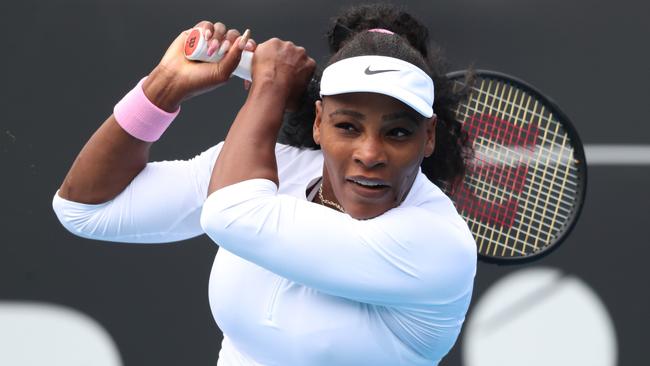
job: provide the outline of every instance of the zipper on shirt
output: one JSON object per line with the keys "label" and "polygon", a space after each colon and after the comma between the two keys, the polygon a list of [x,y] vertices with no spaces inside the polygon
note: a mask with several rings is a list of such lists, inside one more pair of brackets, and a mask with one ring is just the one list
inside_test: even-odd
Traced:
{"label": "zipper on shirt", "polygon": [[273,322],[273,314],[275,309],[275,305],[277,301],[278,293],[282,284],[284,279],[282,278],[277,278],[274,284],[274,287],[272,292],[267,306],[266,315],[266,320],[270,322]]}

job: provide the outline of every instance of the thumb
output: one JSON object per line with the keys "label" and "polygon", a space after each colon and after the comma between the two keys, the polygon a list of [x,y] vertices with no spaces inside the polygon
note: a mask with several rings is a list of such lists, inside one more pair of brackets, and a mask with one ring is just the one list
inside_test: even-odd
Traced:
{"label": "thumb", "polygon": [[180,33],[174,40],[170,45],[160,61],[164,64],[167,63],[173,63],[171,62],[180,56],[182,57],[184,50],[186,40],[192,29],[187,29]]}
{"label": "thumb", "polygon": [[178,52],[178,50],[183,50],[185,46],[186,40],[192,30],[193,29],[186,29],[180,33],[172,43],[169,48],[174,50],[174,51]]}
{"label": "thumb", "polygon": [[251,30],[247,29],[242,36],[237,38],[223,58],[219,62],[220,74],[230,76],[234,71],[237,67],[240,61],[242,53],[245,48],[246,44],[250,38],[250,31]]}

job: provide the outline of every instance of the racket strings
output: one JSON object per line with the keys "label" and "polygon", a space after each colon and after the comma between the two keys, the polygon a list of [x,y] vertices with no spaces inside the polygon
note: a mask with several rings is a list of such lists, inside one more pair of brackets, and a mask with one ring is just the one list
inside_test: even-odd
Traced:
{"label": "racket strings", "polygon": [[[570,214],[572,212],[570,208],[562,206],[560,201],[557,201],[556,196],[547,195],[549,201],[555,201],[554,203],[559,206],[559,211],[563,212],[561,213],[558,212],[557,216],[561,217],[563,219],[568,219]],[[484,190],[479,186],[477,178],[473,177],[470,177],[471,182],[467,183],[467,186],[473,188],[473,191],[480,191],[481,195],[479,196],[486,196],[492,192]],[[528,216],[536,214],[532,208],[520,208],[519,212]],[[504,197],[511,193],[502,188],[496,188],[499,192],[494,196],[500,197]],[[540,225],[544,225],[550,228],[551,225],[532,218],[532,220],[540,224]],[[524,199],[528,199],[535,198],[530,196],[525,192],[521,195]]]}
{"label": "racket strings", "polygon": [[479,253],[494,256],[525,256],[538,251],[551,244],[573,213],[579,185],[579,173],[573,157],[574,153],[568,134],[550,111],[530,93],[506,83],[491,79],[480,79],[480,84],[474,88],[467,102],[458,107],[457,116],[463,121],[476,151],[476,158],[469,170],[464,187],[453,195],[461,214],[466,218],[477,242]]}
{"label": "racket strings", "polygon": [[[478,208],[481,203],[500,201],[501,205],[507,199],[512,203],[516,203],[512,199],[512,192],[505,197],[498,197],[490,187],[496,185],[488,183],[495,183],[486,181],[487,175],[477,171],[478,174],[473,174],[479,183],[476,186],[478,193],[483,193],[483,197],[472,199]],[[494,244],[501,244],[503,241],[500,234],[488,229],[496,226],[478,225],[482,220],[473,220],[472,225],[476,236],[483,240],[479,243],[479,252],[482,252],[484,244],[487,244],[485,249],[488,253],[491,247],[496,250],[499,245],[491,245]],[[488,215],[495,215],[494,208],[499,206],[492,205],[484,207],[489,207],[492,209],[479,211],[481,215],[476,218],[481,219]],[[513,212],[516,213],[515,207],[511,204],[500,208],[502,213],[513,217]],[[482,103],[489,108],[487,111],[488,116],[494,116],[494,103]],[[481,96],[487,100],[486,95],[479,94],[473,100],[475,106],[474,109],[478,109]],[[477,216],[473,206],[466,207],[464,211],[467,211],[468,216]],[[468,191],[464,193],[470,196],[474,196],[475,192]],[[468,132],[472,135],[472,128],[466,124]],[[500,102],[504,100],[502,97],[492,100]],[[511,219],[507,226],[511,228],[513,224]],[[501,245],[503,253],[507,246]],[[468,122],[476,122],[476,119],[472,118]],[[485,81],[482,81],[482,86],[485,87]],[[491,142],[487,138],[484,142]],[[479,199],[485,200],[479,203]],[[497,141],[492,142],[495,146]],[[503,227],[503,225],[499,225],[498,228]],[[472,105],[471,100],[468,106]],[[461,200],[461,207],[464,206]],[[513,250],[516,247],[512,246]],[[495,238],[495,234],[498,236]]]}
{"label": "racket strings", "polygon": [[[529,231],[527,231],[525,235],[534,237],[535,241],[534,247],[536,248],[537,246],[537,242],[539,242],[541,238],[540,238],[533,233]],[[539,202],[539,197],[536,197],[535,201],[535,205],[536,207]],[[533,221],[537,221],[539,220],[534,220],[535,216],[536,215],[528,215],[529,218],[533,218]],[[531,113],[534,115],[540,116],[540,114],[538,113]],[[544,134],[548,135],[548,130],[546,130]],[[544,171],[542,178],[544,178],[544,176],[546,172]],[[547,120],[550,118],[546,118]],[[527,205],[523,206],[526,207]],[[526,202],[529,203],[531,202]]]}
{"label": "racket strings", "polygon": [[[527,229],[526,234],[526,235],[532,237],[534,240],[534,248],[537,249],[537,244],[540,240],[540,236],[536,235],[528,230]],[[539,197],[535,197],[534,206],[535,210],[538,206],[539,201]],[[534,218],[538,215],[533,214],[535,215],[529,215],[529,218]],[[535,115],[540,116],[540,113],[532,113],[532,115]],[[544,130],[544,135],[548,135],[548,130],[546,130],[545,132]],[[526,207],[530,202],[531,201],[527,201],[525,206],[523,207],[528,208]],[[533,126],[535,124],[531,123],[530,122],[529,126]],[[542,179],[544,178],[545,172],[543,173]],[[504,112],[508,110],[503,108]],[[530,227],[527,228],[530,229]],[[495,254],[497,253],[492,253]],[[501,253],[504,254],[506,253]]]}
{"label": "racket strings", "polygon": [[[544,152],[557,156],[557,152],[552,148],[562,148],[562,139],[567,133],[560,127],[559,134],[549,130],[543,126],[537,126],[537,128],[548,134],[547,137],[553,137],[556,139],[552,140],[547,138],[547,142],[550,142],[546,146],[542,145],[538,145],[541,148],[546,150]],[[527,116],[521,117],[502,111],[503,116],[508,120],[513,121],[516,123],[527,124],[526,121],[530,121],[532,117],[538,117],[540,120],[545,121],[549,124],[557,124],[557,121],[549,120],[548,116],[542,116],[536,113],[532,113]],[[471,116],[478,113],[479,114],[487,108],[493,107],[490,104],[482,103],[476,98],[476,107],[472,108],[469,104],[464,106],[466,113],[458,112],[459,114],[463,115],[464,119],[471,118]],[[486,98],[494,98],[497,96],[490,95],[481,90],[476,93],[482,94]],[[512,104],[510,101],[508,104]]]}

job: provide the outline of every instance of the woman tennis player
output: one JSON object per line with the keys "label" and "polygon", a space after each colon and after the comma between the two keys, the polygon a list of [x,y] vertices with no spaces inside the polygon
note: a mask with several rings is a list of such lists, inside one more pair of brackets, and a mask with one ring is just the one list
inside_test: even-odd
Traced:
{"label": "woman tennis player", "polygon": [[[182,51],[187,31],[177,37],[157,67],[116,105],[114,112],[81,151],[52,203],[64,227],[79,236],[110,241],[142,243],[178,241],[206,233],[220,246],[211,274],[209,297],[213,315],[224,336],[218,365],[435,365],[454,346],[469,305],[476,267],[476,247],[467,227],[450,200],[433,182],[451,184],[462,178],[466,141],[452,112],[456,99],[427,46],[427,29],[407,14],[388,6],[364,6],[351,9],[337,19],[328,35],[333,54],[322,74],[313,119],[295,118],[284,126],[289,145],[276,143],[285,111],[296,105],[313,75],[316,64],[301,47],[274,38],[257,46],[219,23],[199,22],[210,39],[212,52],[227,51],[218,65],[186,61]],[[147,163],[149,148],[178,112],[181,102],[227,81],[245,47],[254,51],[251,89],[224,141],[190,160]]]}

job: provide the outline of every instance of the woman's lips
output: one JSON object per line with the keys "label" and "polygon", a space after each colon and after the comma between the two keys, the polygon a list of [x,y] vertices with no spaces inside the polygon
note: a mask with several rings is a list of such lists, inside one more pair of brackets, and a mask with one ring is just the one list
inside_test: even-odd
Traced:
{"label": "woman's lips", "polygon": [[350,184],[351,189],[357,194],[363,197],[368,198],[379,198],[385,195],[390,189],[390,185],[384,180],[359,176],[346,177],[346,182]]}

